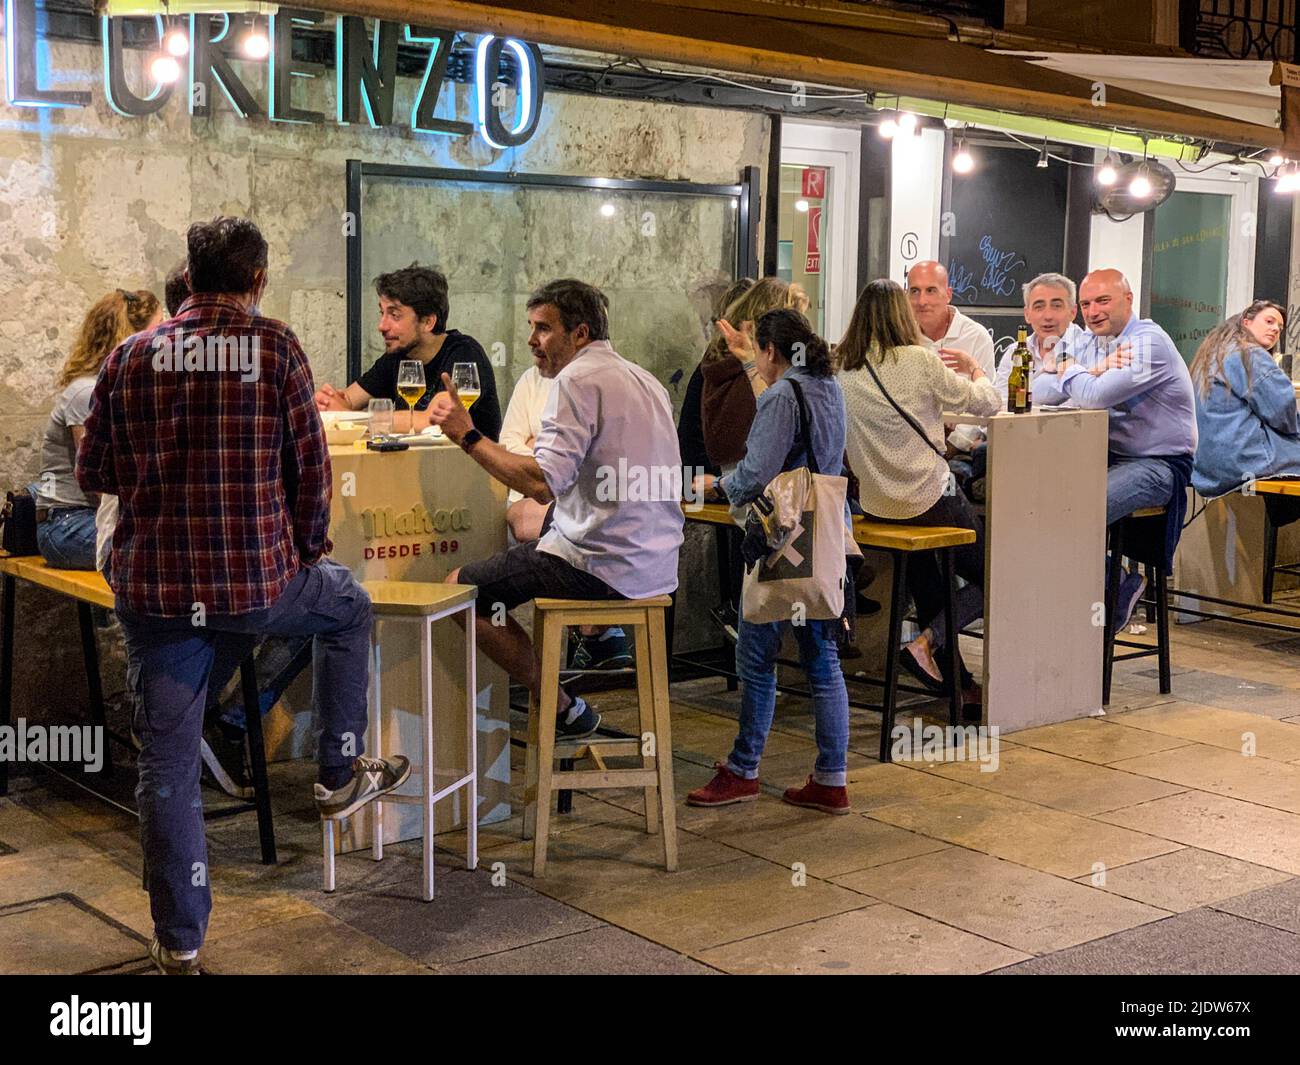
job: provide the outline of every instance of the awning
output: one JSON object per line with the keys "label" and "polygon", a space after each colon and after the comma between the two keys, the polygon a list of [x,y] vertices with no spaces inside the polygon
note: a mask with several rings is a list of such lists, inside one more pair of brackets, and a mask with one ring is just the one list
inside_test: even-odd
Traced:
{"label": "awning", "polygon": [[[760,77],[942,101],[1097,126],[1127,129],[1261,148],[1280,147],[1283,137],[1272,121],[1247,121],[1216,102],[1204,111],[1163,96],[1147,95],[1106,79],[1105,106],[1095,105],[1094,78],[1054,69],[1052,65],[945,40],[828,22],[824,8],[814,18],[800,6],[747,2],[740,13],[736,0],[640,0],[621,4],[603,0],[496,0],[492,4],[462,0],[325,0],[328,10],[467,31],[486,31],[549,44],[621,54]],[[1152,62],[1144,57],[1112,57],[1119,66]],[[1097,56],[1079,56],[1081,62],[1096,62]],[[1195,60],[1197,66],[1214,66],[1211,61]]]}
{"label": "awning", "polygon": [[1214,111],[1233,119],[1261,126],[1277,127],[1280,105],[1280,87],[1269,83],[1273,64],[1269,61],[1192,59],[1032,52],[1001,52],[1038,66],[1160,99],[1179,103],[1205,111]]}

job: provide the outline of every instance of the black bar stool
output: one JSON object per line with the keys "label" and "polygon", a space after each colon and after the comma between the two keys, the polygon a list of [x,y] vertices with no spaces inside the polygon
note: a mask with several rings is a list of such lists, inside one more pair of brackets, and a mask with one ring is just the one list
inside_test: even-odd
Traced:
{"label": "black bar stool", "polygon": [[[1109,705],[1114,662],[1153,656],[1158,658],[1159,690],[1162,695],[1171,692],[1170,654],[1168,620],[1168,580],[1163,557],[1168,508],[1162,506],[1139,509],[1109,526],[1107,534],[1109,557],[1105,598],[1105,627],[1103,661],[1102,704]],[[1143,600],[1154,610],[1157,633],[1157,647],[1118,639],[1116,611],[1122,565],[1126,552],[1138,564],[1146,564],[1149,581],[1148,588],[1151,600]],[[1116,656],[1114,649],[1118,646],[1140,648],[1135,652]]]}

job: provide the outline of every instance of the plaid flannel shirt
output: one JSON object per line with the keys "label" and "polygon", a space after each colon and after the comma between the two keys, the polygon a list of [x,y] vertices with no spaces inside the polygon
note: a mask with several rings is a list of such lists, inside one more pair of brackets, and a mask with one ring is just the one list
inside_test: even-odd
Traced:
{"label": "plaid flannel shirt", "polygon": [[249,314],[230,296],[204,293],[190,296],[172,319],[124,341],[106,359],[97,381],[77,461],[77,478],[84,491],[117,494],[121,510],[113,539],[112,572],[116,595],[131,611],[156,617],[194,614],[197,605],[212,614],[244,614],[271,606],[302,565],[314,563],[332,547],[327,535],[331,492],[331,468],[308,361],[296,337],[283,322]]}

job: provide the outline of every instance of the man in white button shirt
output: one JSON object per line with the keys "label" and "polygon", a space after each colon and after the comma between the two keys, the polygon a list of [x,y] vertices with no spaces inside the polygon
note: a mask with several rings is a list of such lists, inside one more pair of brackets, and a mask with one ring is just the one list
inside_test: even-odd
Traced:
{"label": "man in white button shirt", "polygon": [[989,330],[951,306],[952,292],[945,267],[937,261],[927,260],[912,265],[907,274],[907,293],[927,346],[936,351],[945,348],[959,349],[972,355],[989,378],[994,378],[995,363],[992,339]]}
{"label": "man in white button shirt", "polygon": [[[907,272],[907,293],[926,346],[939,353],[946,349],[957,349],[972,355],[990,381],[995,377],[995,362],[993,342],[989,331],[951,305],[952,292],[946,268],[935,260],[924,260],[914,264]],[[985,438],[977,426],[959,425],[952,430],[946,441],[955,452],[968,452]]]}
{"label": "man in white button shirt", "polygon": [[[531,456],[514,454],[476,431],[449,381],[429,406],[431,420],[497,480],[542,503],[555,503],[541,537],[455,571],[446,580],[478,586],[476,634],[479,648],[540,699],[539,665],[529,636],[507,612],[538,597],[593,599],[641,598],[670,593],[677,587],[677,565],[684,523],[681,507],[681,461],[670,398],[662,385],[648,372],[617,354],[608,340],[607,298],[595,287],[569,278],[542,285],[528,300],[529,344],[541,374],[555,379]],[[581,699],[559,689],[557,734],[576,739],[595,733],[601,717]]]}
{"label": "man in white button shirt", "polygon": [[[516,381],[502,425],[499,443],[513,454],[532,455],[548,399],[554,388],[555,378],[543,376],[541,367],[533,364]],[[574,632],[569,657],[569,668],[577,670],[609,670],[631,667],[633,663],[629,641],[622,627],[580,626]],[[507,525],[516,543],[540,539],[549,507],[512,488],[508,494],[506,516]]]}

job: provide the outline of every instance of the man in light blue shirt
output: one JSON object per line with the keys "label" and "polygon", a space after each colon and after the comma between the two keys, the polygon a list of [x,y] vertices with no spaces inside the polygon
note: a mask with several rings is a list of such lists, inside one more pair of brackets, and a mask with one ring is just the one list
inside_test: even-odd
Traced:
{"label": "man in light blue shirt", "polygon": [[[1194,392],[1188,368],[1169,336],[1157,323],[1134,315],[1132,289],[1120,270],[1106,269],[1090,272],[1079,286],[1080,309],[1089,334],[1057,361],[1054,391],[1049,377],[1043,388],[1044,402],[1053,402],[1052,392],[1084,409],[1109,410],[1109,465],[1107,483],[1107,525],[1145,507],[1169,506],[1164,563],[1168,573],[1186,510],[1186,493],[1197,443]],[[1122,587],[1118,616],[1125,625],[1144,582],[1134,574]],[[1035,401],[1041,394],[1036,384]]]}
{"label": "man in light blue shirt", "polygon": [[[1058,402],[1054,390],[1057,383],[1055,372],[1055,358],[1079,350],[1089,335],[1075,323],[1077,312],[1076,286],[1072,280],[1060,273],[1043,273],[1023,285],[1024,319],[1032,331],[1027,340],[1033,362],[1031,377],[1034,402],[1044,404]],[[1007,351],[998,366],[994,384],[1006,410],[1009,377],[1012,369],[1012,361]]]}
{"label": "man in light blue shirt", "polygon": [[[1024,319],[1031,331],[1027,339],[1033,365],[1031,376],[1034,404],[1071,405],[1057,387],[1055,358],[1064,353],[1078,350],[1089,335],[1074,322],[1077,312],[1076,287],[1072,280],[1060,273],[1043,273],[1023,285]],[[983,479],[986,474],[986,433],[978,427],[964,424],[954,428],[949,438],[952,443],[959,435],[968,443],[953,443],[960,450],[971,450],[971,459],[966,473],[971,482],[970,492],[975,499],[983,501]],[[1008,409],[1008,384],[1013,365],[1010,349],[1006,349],[997,366],[993,384],[1004,412]],[[960,479],[962,471],[957,469],[958,458],[952,464]]]}

